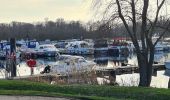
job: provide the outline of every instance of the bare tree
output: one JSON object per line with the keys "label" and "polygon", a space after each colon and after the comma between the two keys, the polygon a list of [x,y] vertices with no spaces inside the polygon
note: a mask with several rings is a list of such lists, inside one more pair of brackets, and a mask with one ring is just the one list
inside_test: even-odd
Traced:
{"label": "bare tree", "polygon": [[[127,32],[131,39],[135,47],[138,61],[139,71],[140,75],[140,79],[139,86],[143,86],[148,87],[150,86],[154,59],[154,51],[155,47],[159,41],[168,30],[170,24],[168,16],[166,16],[166,21],[162,24],[159,23],[159,19],[162,15],[163,16],[168,14],[162,14],[164,13],[162,9],[166,1],[167,0],[94,0],[94,5],[99,9],[99,6],[101,9],[105,9],[103,12],[104,16],[103,17],[106,21],[106,19],[111,22],[112,20],[116,23],[123,23],[127,31]],[[162,30],[159,34],[159,39],[158,37],[156,41],[152,41],[152,38],[156,31],[157,27],[161,28]],[[102,10],[98,10],[101,11],[103,11]]]}

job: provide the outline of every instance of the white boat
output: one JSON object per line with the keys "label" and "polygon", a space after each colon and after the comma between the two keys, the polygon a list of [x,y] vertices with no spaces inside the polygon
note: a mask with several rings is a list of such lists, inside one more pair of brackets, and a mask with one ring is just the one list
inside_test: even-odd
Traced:
{"label": "white boat", "polygon": [[50,44],[43,44],[45,45],[40,45],[35,49],[36,53],[38,56],[49,57],[54,57],[59,56],[59,52],[58,54],[59,51],[54,45]]}
{"label": "white boat", "polygon": [[[154,50],[155,52],[159,52],[168,51],[169,50],[169,46],[165,43],[160,41],[161,42],[158,42],[155,46]],[[143,43],[139,42],[140,50],[142,48],[142,44]],[[152,42],[155,43],[155,42],[156,41]]]}
{"label": "white boat", "polygon": [[75,41],[73,42],[68,42],[68,43],[65,48],[66,49],[65,52],[67,54],[93,54],[94,52],[94,50],[93,45],[92,45],[85,41]]}
{"label": "white boat", "polygon": [[59,51],[54,45],[50,44],[45,44],[41,45],[36,41],[28,41],[30,42],[26,42],[26,44],[21,46],[20,50],[22,55],[24,56],[24,57],[28,55],[28,57],[31,53],[31,57],[33,55],[37,57],[55,57],[59,55],[58,51]]}
{"label": "white boat", "polygon": [[85,60],[84,57],[80,56],[63,55],[61,55],[59,59],[54,65],[49,65],[53,67],[51,67],[52,72],[62,75],[71,74],[77,72],[82,72],[91,71],[94,65],[95,67],[96,63],[92,61]]}
{"label": "white boat", "polygon": [[38,42],[33,40],[34,41],[26,41],[19,44],[21,44],[20,51],[23,52],[35,52],[35,48],[36,50],[39,46],[39,43]]}

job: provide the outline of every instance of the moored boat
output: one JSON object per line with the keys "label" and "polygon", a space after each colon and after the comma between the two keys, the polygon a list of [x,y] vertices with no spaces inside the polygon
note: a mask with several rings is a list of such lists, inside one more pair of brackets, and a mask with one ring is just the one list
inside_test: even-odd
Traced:
{"label": "moored boat", "polygon": [[51,44],[46,44],[42,45],[39,45],[37,49],[35,50],[38,57],[56,57],[57,56],[58,58],[59,54],[59,50],[53,45]]}
{"label": "moored boat", "polygon": [[96,65],[96,63],[95,62],[86,60],[84,57],[80,56],[64,55],[60,55],[59,59],[56,61],[46,63],[45,67],[47,65],[51,66],[51,73],[56,73],[60,75],[63,75],[72,74],[76,72],[82,72],[91,71],[92,67]]}
{"label": "moored boat", "polygon": [[65,53],[68,54],[72,54],[85,55],[89,55],[94,53],[93,45],[92,45],[85,41],[75,41],[73,42],[68,42],[68,43],[65,48]]}

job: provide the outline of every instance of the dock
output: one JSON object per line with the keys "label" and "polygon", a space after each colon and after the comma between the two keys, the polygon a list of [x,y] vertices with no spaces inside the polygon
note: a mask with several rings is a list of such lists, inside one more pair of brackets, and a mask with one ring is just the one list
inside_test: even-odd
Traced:
{"label": "dock", "polygon": [[[129,66],[125,66],[109,67],[97,67],[95,68],[96,76],[98,77],[105,78],[105,79],[110,80],[110,85],[114,85],[117,84],[116,81],[116,75],[128,74],[139,73],[139,67],[137,66],[131,65],[127,65]],[[164,64],[155,64],[154,63],[153,68],[152,76],[157,76],[157,71],[165,70],[166,69]],[[107,78],[104,77],[108,76],[108,78]]]}
{"label": "dock", "polygon": [[[97,73],[104,72],[109,72],[114,71],[117,75],[126,74],[138,73],[139,71],[139,67],[134,65],[129,65],[127,66],[123,66],[109,67],[96,67],[95,69]],[[154,71],[165,70],[165,65],[163,64],[155,64],[154,63],[153,68]]]}

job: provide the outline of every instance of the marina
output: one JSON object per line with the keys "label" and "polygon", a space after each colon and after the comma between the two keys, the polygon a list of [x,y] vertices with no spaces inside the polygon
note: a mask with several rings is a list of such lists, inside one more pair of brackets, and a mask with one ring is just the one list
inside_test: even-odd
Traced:
{"label": "marina", "polygon": [[[100,85],[101,81],[106,81],[110,84],[115,84],[119,78],[116,78],[123,75],[129,75],[138,74],[139,70],[137,63],[136,55],[132,51],[133,47],[129,44],[125,44],[124,42],[118,44],[114,44],[106,42],[104,42],[109,44],[107,45],[97,42],[101,45],[96,45],[91,41],[91,46],[82,46],[92,50],[93,51],[89,54],[87,49],[79,48],[74,49],[75,45],[80,46],[79,43],[87,43],[79,40],[74,40],[69,43],[64,43],[66,47],[65,47],[60,44],[53,41],[43,42],[38,42],[34,41],[30,41],[25,42],[25,41],[20,42],[16,41],[16,53],[21,55],[16,57],[16,75],[11,76],[12,71],[11,67],[11,63],[14,55],[9,55],[9,57],[1,60],[1,74],[0,76],[3,80],[4,78],[25,79],[32,79],[38,81],[47,81],[52,82],[54,79],[67,81],[78,82],[74,80],[79,80],[78,76],[80,77],[84,75],[89,75],[93,74],[99,82]],[[166,51],[159,50],[155,52],[155,57],[152,76],[158,77],[160,71],[165,71],[168,64],[168,60],[170,59],[169,53],[169,49],[166,49]],[[36,64],[33,68],[28,66],[27,61],[31,59],[35,60]],[[47,66],[50,66],[50,72],[43,72]],[[74,52],[62,52],[59,50],[65,51],[68,50],[74,50]],[[77,79],[75,78],[75,74],[77,74]],[[122,52],[124,48],[126,52]],[[74,47],[70,48],[71,44]],[[77,53],[80,51],[82,53]]]}
{"label": "marina", "polygon": [[39,99],[43,100],[47,99],[68,100],[169,100],[170,96],[170,0],[1,0],[0,7],[1,12],[0,31],[0,99],[12,99],[17,100],[21,99],[25,100],[28,99],[32,100]]}

